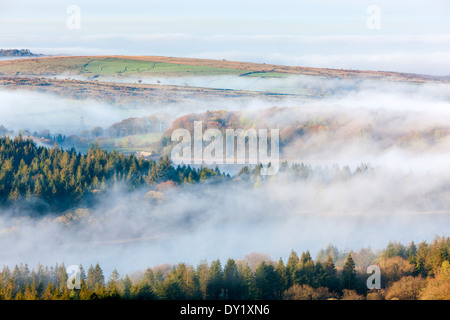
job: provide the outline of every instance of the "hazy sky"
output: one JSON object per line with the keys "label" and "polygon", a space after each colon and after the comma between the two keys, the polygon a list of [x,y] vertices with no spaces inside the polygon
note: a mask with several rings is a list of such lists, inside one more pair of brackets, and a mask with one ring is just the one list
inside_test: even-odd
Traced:
{"label": "hazy sky", "polygon": [[[37,52],[79,54],[136,54],[211,58],[324,67],[399,71],[443,75],[450,75],[450,2],[445,0],[413,1],[314,1],[283,0],[279,1],[253,0],[206,1],[202,0],[184,1],[179,0],[149,1],[87,1],[83,0],[59,1],[10,1],[0,0],[0,47],[5,48],[29,48]],[[74,11],[67,13],[71,4],[80,9],[80,29],[67,28],[67,20],[74,18]]]}

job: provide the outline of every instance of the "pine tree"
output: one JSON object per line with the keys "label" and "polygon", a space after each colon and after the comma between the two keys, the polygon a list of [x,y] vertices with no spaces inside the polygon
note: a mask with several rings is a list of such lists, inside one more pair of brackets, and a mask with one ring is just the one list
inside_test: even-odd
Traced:
{"label": "pine tree", "polygon": [[209,279],[207,287],[207,294],[210,300],[211,299],[216,300],[220,298],[221,298],[223,291],[222,293],[223,283],[223,275],[220,260],[216,260],[211,263],[211,265],[209,271]]}
{"label": "pine tree", "polygon": [[420,275],[425,278],[429,275],[428,274],[431,270],[429,263],[429,247],[426,241],[422,241],[419,245],[416,252],[416,257],[415,261],[416,263],[415,270],[415,274]]}
{"label": "pine tree", "polygon": [[145,283],[150,284],[148,285],[153,286],[155,282],[155,276],[153,270],[151,268],[147,268],[144,275],[144,279]]}
{"label": "pine tree", "polygon": [[162,299],[173,300],[181,300],[186,298],[185,293],[183,289],[183,285],[181,277],[177,274],[176,269],[174,266],[173,269],[169,273],[165,279],[163,284],[163,288],[161,296]]}
{"label": "pine tree", "polygon": [[181,272],[181,276],[183,281],[183,289],[185,293],[187,299],[193,300],[194,299],[201,299],[202,296],[200,290],[199,280],[197,276],[193,267],[191,266],[187,266],[183,264],[185,268],[178,268],[180,269],[176,272]]}
{"label": "pine tree", "polygon": [[148,284],[145,282],[141,282],[134,286],[132,285],[130,288],[130,296],[135,300],[154,300],[156,297],[152,287]]}
{"label": "pine tree", "polygon": [[277,294],[277,298],[280,299],[284,296],[283,295],[284,291],[288,289],[288,281],[289,281],[288,277],[287,270],[283,262],[282,258],[280,258],[277,265],[275,269],[275,271],[277,274],[278,281],[279,285],[276,288]]}
{"label": "pine tree", "polygon": [[120,293],[118,288],[118,284],[120,277],[119,273],[118,273],[117,269],[114,269],[107,284],[107,289],[106,287],[108,297],[112,299],[119,299],[120,297]]}
{"label": "pine tree", "polygon": [[251,300],[255,298],[256,296],[256,287],[255,278],[253,273],[248,263],[244,263],[246,264],[242,264],[238,267],[241,277],[243,285],[242,292],[242,298],[246,300]]}
{"label": "pine tree", "polygon": [[94,269],[93,275],[94,277],[94,281],[96,288],[96,289],[103,288],[105,282],[103,272],[99,264],[97,263]]}
{"label": "pine tree", "polygon": [[123,280],[123,295],[124,299],[131,299],[131,293],[132,283],[128,275],[127,274]]}
{"label": "pine tree", "polygon": [[4,295],[5,300],[13,300],[15,297],[18,290],[18,287],[17,289],[13,279],[11,278],[10,278],[7,285]]}
{"label": "pine tree", "polygon": [[209,278],[210,276],[208,263],[206,261],[202,261],[197,267],[195,271],[199,284],[199,288],[202,299],[205,300],[208,298],[208,288]]}
{"label": "pine tree", "polygon": [[297,254],[294,250],[292,250],[288,259],[286,266],[287,280],[288,278],[287,284],[288,289],[290,287],[294,284],[294,274],[298,264],[300,260]]}
{"label": "pine tree", "polygon": [[96,285],[94,272],[94,268],[91,264],[88,270],[86,281],[86,285],[88,289],[92,291],[94,290]]}
{"label": "pine tree", "polygon": [[55,287],[62,291],[66,288],[67,288],[67,283],[68,277],[64,263],[63,262],[60,266],[56,265],[55,270],[56,281],[55,282]]}
{"label": "pine tree", "polygon": [[276,281],[277,277],[276,278],[276,273],[273,266],[263,261],[258,266],[255,271],[255,275],[256,297],[258,299],[275,299],[276,295],[275,289],[273,285]]}
{"label": "pine tree", "polygon": [[44,300],[53,300],[54,298],[54,288],[52,283],[50,282],[49,282],[46,287],[42,295],[41,299]]}
{"label": "pine tree", "polygon": [[36,287],[34,282],[31,287],[29,283],[27,283],[26,288],[24,292],[24,300],[37,300],[38,298]]}
{"label": "pine tree", "polygon": [[327,261],[324,265],[324,275],[322,279],[321,285],[330,289],[330,291],[335,291],[335,292],[339,290],[339,283],[337,275],[337,271],[334,264],[333,259],[331,255],[329,255]]}
{"label": "pine tree", "polygon": [[308,251],[302,253],[300,260],[300,261],[302,264],[306,264],[307,262],[312,261],[312,260],[309,250],[306,250]]}
{"label": "pine tree", "polygon": [[305,253],[307,254],[302,254],[302,257],[298,263],[294,272],[293,279],[294,284],[306,285],[313,286],[315,281],[315,267],[314,263],[309,254],[309,252]]}
{"label": "pine tree", "polygon": [[223,285],[225,292],[225,298],[233,300],[241,298],[241,288],[242,286],[238,268],[234,260],[230,258],[227,262],[224,268],[223,275]]}
{"label": "pine tree", "polygon": [[349,254],[343,268],[342,273],[342,288],[345,289],[350,289],[348,290],[356,289],[356,273],[355,264],[351,254]]}

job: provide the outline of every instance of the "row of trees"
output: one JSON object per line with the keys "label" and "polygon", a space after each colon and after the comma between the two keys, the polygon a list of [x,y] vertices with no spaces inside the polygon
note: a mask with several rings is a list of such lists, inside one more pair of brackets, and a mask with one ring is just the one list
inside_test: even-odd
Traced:
{"label": "row of trees", "polygon": [[[334,165],[330,167],[314,166],[303,163],[288,163],[286,160],[280,163],[278,174],[296,178],[299,179],[313,179],[325,183],[336,182],[336,181],[348,179],[359,174],[368,173],[373,172],[373,168],[362,162],[353,172],[348,165],[342,166]],[[251,180],[255,180],[261,177],[262,165],[258,164],[259,165],[252,166],[246,165],[241,167],[237,176],[246,177]]]}
{"label": "row of trees", "polygon": [[150,268],[138,276],[127,276],[121,277],[117,270],[113,271],[107,281],[99,264],[89,266],[87,273],[81,265],[81,289],[71,291],[67,286],[68,277],[64,264],[48,267],[38,266],[36,270],[29,270],[28,265],[15,266],[12,272],[6,265],[0,274],[0,299],[52,300],[57,299],[160,299],[176,300],[185,299],[309,299],[450,299],[450,238],[438,238],[429,244],[423,241],[418,247],[412,242],[408,248],[416,248],[410,252],[407,261],[403,255],[403,245],[396,243],[390,243],[387,248],[376,255],[373,261],[381,268],[382,290],[369,290],[366,285],[367,275],[365,269],[355,263],[358,253],[352,252],[347,254],[342,266],[338,266],[341,258],[329,255],[325,261],[313,260],[308,250],[300,255],[292,251],[286,264],[280,259],[276,262],[262,254],[251,254],[240,260],[228,259],[223,268],[219,259],[209,263],[202,261],[195,267],[182,263],[173,266],[167,265]]}
{"label": "row of trees", "polygon": [[[55,144],[54,148],[39,146],[31,139],[25,139],[20,135],[13,139],[6,137],[0,138],[0,203],[17,203],[17,200],[33,200],[40,199],[45,200],[47,204],[55,204],[62,208],[69,207],[84,199],[86,196],[118,186],[133,190],[143,186],[151,187],[156,184],[167,182],[175,184],[205,182],[213,182],[230,181],[231,177],[227,174],[222,173],[217,167],[213,169],[206,167],[194,168],[190,166],[173,166],[168,156],[162,157],[157,161],[129,155],[115,151],[109,152],[102,150],[97,146],[91,146],[86,154],[77,153],[74,148],[67,150],[61,149]],[[352,173],[348,167],[318,168],[313,168],[309,165],[299,164],[289,164],[285,162],[280,165],[280,174],[284,174],[301,179],[319,179],[323,181],[334,181],[338,179],[346,179],[370,169],[364,163]],[[245,166],[237,173],[234,180],[255,182],[261,180],[261,164],[253,167]]]}
{"label": "row of trees", "polygon": [[113,138],[147,134],[152,133],[158,133],[165,130],[169,121],[169,116],[164,114],[135,118],[128,118],[113,124],[105,129],[99,126],[94,126],[89,129],[84,125],[83,117],[81,119],[79,135],[72,134],[67,136],[61,133],[53,134],[49,129],[45,129],[36,131],[32,131],[25,129],[20,129],[16,131],[8,129],[3,125],[0,125],[0,136],[8,136],[12,137],[19,134],[23,137],[32,137],[45,144],[52,145],[56,142],[60,146],[64,148],[89,148],[90,145],[99,141],[97,138],[101,137],[105,140]]}
{"label": "row of trees", "polygon": [[23,139],[20,135],[13,140],[6,137],[0,138],[0,201],[4,203],[24,199],[37,198],[60,204],[65,202],[71,205],[80,200],[87,194],[101,190],[105,190],[114,185],[119,184],[133,190],[141,186],[157,184],[162,182],[171,181],[176,184],[187,182],[192,183],[208,180],[224,180],[230,177],[222,173],[218,169],[182,167],[174,167],[168,157],[161,158],[157,161],[149,160],[133,155],[126,155],[117,151],[109,152],[101,150],[96,146],[91,146],[86,154],[77,153],[75,149],[63,150],[55,146],[54,148],[38,147],[31,139]]}
{"label": "row of trees", "polygon": [[61,134],[52,134],[50,130],[46,129],[38,131],[31,132],[25,129],[21,129],[16,132],[12,130],[7,129],[4,125],[0,125],[0,137],[7,136],[11,136],[20,135],[23,137],[33,137],[41,139],[42,142],[48,142],[48,143],[52,142],[52,144],[56,143],[59,145],[63,145],[66,141],[66,136]]}
{"label": "row of trees", "polygon": [[40,56],[35,54],[34,54],[28,49],[0,49],[0,57],[3,56],[13,56],[17,57],[28,56]]}

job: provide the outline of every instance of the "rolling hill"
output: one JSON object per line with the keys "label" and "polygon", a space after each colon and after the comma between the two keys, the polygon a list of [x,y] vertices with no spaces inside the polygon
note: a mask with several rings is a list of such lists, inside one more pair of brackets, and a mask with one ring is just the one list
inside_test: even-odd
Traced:
{"label": "rolling hill", "polygon": [[393,72],[375,71],[347,70],[278,65],[220,60],[150,56],[57,56],[53,57],[45,57],[4,61],[0,61],[0,76],[32,76],[85,75],[90,77],[103,76],[121,76],[132,75],[147,76],[156,75],[175,76],[192,75],[196,76],[203,75],[230,75],[249,76],[280,77],[288,75],[300,75],[347,79],[374,79],[396,81],[413,81],[417,82],[432,81],[441,81],[448,82],[449,78],[443,77]]}

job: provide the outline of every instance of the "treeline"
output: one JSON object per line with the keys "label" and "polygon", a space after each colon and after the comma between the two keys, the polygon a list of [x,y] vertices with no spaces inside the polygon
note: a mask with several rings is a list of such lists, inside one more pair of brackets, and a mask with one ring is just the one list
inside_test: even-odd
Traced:
{"label": "treeline", "polygon": [[[217,167],[214,169],[206,167],[194,168],[190,166],[173,166],[168,156],[162,157],[157,161],[120,153],[115,150],[110,152],[101,149],[97,146],[90,146],[86,154],[79,153],[73,148],[64,150],[56,145],[52,148],[39,146],[31,139],[24,138],[20,134],[13,139],[6,137],[0,137],[0,204],[7,204],[16,203],[20,200],[31,200],[26,202],[29,207],[38,199],[44,200],[46,205],[56,205],[60,208],[66,209],[96,192],[119,186],[132,190],[145,186],[151,187],[156,184],[167,182],[173,184],[232,181],[230,175],[221,172]],[[322,181],[334,181],[338,179],[346,179],[371,169],[362,163],[355,171],[351,171],[348,166],[327,168],[313,167],[309,165],[283,162],[280,166],[280,175],[285,174],[297,179],[318,179]],[[233,181],[248,181],[252,183],[258,183],[265,177],[261,175],[261,165],[245,166],[233,177]]]}
{"label": "treeline", "polygon": [[34,54],[28,49],[0,49],[0,56],[14,56],[18,57],[27,56],[39,56],[41,55]]}
{"label": "treeline", "polygon": [[116,151],[108,152],[101,150],[96,146],[91,146],[86,154],[77,153],[75,149],[63,150],[56,146],[53,148],[39,147],[30,139],[24,139],[20,135],[12,140],[7,137],[0,138],[0,202],[5,203],[37,198],[61,205],[64,201],[71,205],[80,200],[88,193],[105,190],[112,186],[119,184],[133,190],[144,185],[151,185],[171,180],[174,184],[185,183],[194,183],[207,180],[221,180],[229,178],[217,169],[182,167],[174,167],[168,157],[161,158],[157,161],[149,160],[133,155],[125,155]]}
{"label": "treeline", "polygon": [[[334,165],[329,168],[327,167],[314,166],[302,163],[293,163],[289,164],[286,160],[280,163],[279,170],[277,174],[281,176],[284,175],[294,178],[307,180],[308,179],[314,179],[325,183],[348,179],[354,176],[368,172],[373,172],[374,169],[362,162],[353,172],[348,165],[340,167],[338,165]],[[261,177],[262,169],[263,168],[262,164],[252,166],[248,165],[242,166],[237,175],[244,179],[255,182]],[[270,162],[267,166],[271,166]]]}
{"label": "treeline", "polygon": [[242,260],[228,259],[223,267],[219,259],[208,263],[204,260],[195,267],[182,263],[172,266],[161,266],[149,268],[140,276],[133,280],[127,275],[121,277],[117,270],[113,271],[107,281],[100,265],[90,266],[87,271],[81,266],[81,289],[68,289],[67,283],[68,277],[64,264],[48,267],[40,266],[30,271],[27,265],[15,266],[12,272],[6,265],[0,274],[0,299],[34,300],[103,299],[164,299],[168,300],[197,299],[215,300],[224,299],[230,300],[247,299],[295,299],[310,300],[333,299],[405,299],[409,300],[424,299],[450,299],[450,238],[437,237],[430,245],[424,241],[417,246],[413,243],[406,247],[401,244],[392,242],[382,251],[377,254],[372,262],[377,264],[381,270],[382,288],[369,290],[366,285],[368,275],[365,268],[354,263],[359,253],[351,252],[347,254],[342,266],[337,265],[338,260],[330,253],[324,262],[319,259],[313,260],[308,250],[299,256],[293,249],[286,264],[281,258],[276,262],[263,255],[253,254]]}

